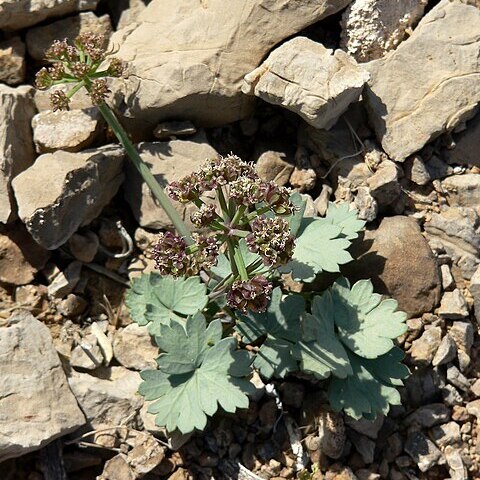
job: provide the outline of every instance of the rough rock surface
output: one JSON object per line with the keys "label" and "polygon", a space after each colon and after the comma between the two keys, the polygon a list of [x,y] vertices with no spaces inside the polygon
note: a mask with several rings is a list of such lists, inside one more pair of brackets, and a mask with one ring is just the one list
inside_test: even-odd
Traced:
{"label": "rough rock surface", "polygon": [[396,48],[406,35],[406,31],[416,24],[423,15],[427,0],[355,0],[345,11],[342,16],[342,23],[341,46],[357,60],[364,62],[383,57],[387,52]]}
{"label": "rough rock surface", "polygon": [[[442,181],[442,187],[446,194],[450,205],[464,207],[476,207],[480,206],[480,175],[477,173],[469,173],[471,174],[457,175],[448,177]],[[480,139],[479,141],[479,156],[480,154]]]}
{"label": "rough rock surface", "polygon": [[98,216],[103,208],[115,194],[123,181],[123,151],[117,146],[108,145],[97,149],[87,150],[80,153],[72,153],[60,151],[39,156],[34,165],[14,179],[13,187],[18,205],[20,217],[35,240],[47,249],[54,249],[66,242],[79,227],[89,223]]}
{"label": "rough rock surface", "polygon": [[84,10],[95,9],[100,0],[0,0],[0,29],[11,30],[16,30],[39,23],[52,16],[58,16]]}
{"label": "rough rock surface", "polygon": [[76,152],[89,147],[98,135],[102,124],[102,118],[97,108],[94,107],[89,109],[81,110],[58,111],[54,112],[50,110],[41,112],[34,116],[32,120],[33,136],[34,142],[38,153],[46,153],[58,150],[62,150],[70,152]]}
{"label": "rough rock surface", "polygon": [[24,81],[26,68],[25,61],[25,45],[20,37],[12,37],[11,39],[5,40],[0,42],[0,82],[3,82],[9,85],[16,85],[21,83]]}
{"label": "rough rock surface", "polygon": [[480,44],[480,9],[459,0],[442,0],[422,20],[410,38],[399,46],[395,51],[383,58],[369,63],[368,68],[371,78],[365,90],[365,98],[375,132],[385,151],[393,160],[402,161],[443,132],[453,129],[456,125],[470,117],[480,99],[480,59],[478,55]]}
{"label": "rough rock surface", "polygon": [[39,270],[44,267],[49,257],[49,253],[36,243],[22,226],[14,225],[14,227],[9,229],[0,235],[0,282],[15,285],[25,285],[33,281],[34,277]]}
{"label": "rough rock surface", "polygon": [[243,93],[252,94],[270,103],[282,106],[300,115],[303,119],[316,128],[330,128],[347,109],[350,104],[358,99],[369,76],[366,70],[360,67],[353,58],[341,50],[334,51],[305,37],[296,37],[274,50],[260,66],[245,76],[245,82],[242,88]]}
{"label": "rough rock surface", "polygon": [[[253,104],[253,99],[240,93],[243,76],[254,69],[274,46],[284,39],[312,24],[344,8],[350,0],[327,0],[320,3],[316,0],[288,0],[280,2],[276,0],[236,0],[229,3],[227,16],[224,0],[213,0],[193,4],[188,0],[153,0],[139,16],[137,26],[132,25],[112,36],[112,43],[119,43],[123,40],[118,56],[128,62],[134,74],[125,81],[119,81],[114,89],[116,104],[125,116],[148,122],[152,128],[161,120],[176,118],[180,119],[187,118],[197,125],[218,125],[231,122],[248,116]],[[158,32],[168,32],[168,35],[158,35]]]}
{"label": "rough rock surface", "polygon": [[31,87],[23,86],[16,88],[0,85],[0,223],[7,223],[15,218],[16,214],[11,186],[11,182],[13,178],[32,164],[35,157],[30,123],[35,111],[32,96],[33,91]]}
{"label": "rough rock surface", "polygon": [[84,373],[73,372],[68,381],[75,396],[88,421],[93,428],[103,425],[110,425],[117,426],[123,424],[127,418],[132,422],[135,412],[140,409],[143,404],[143,399],[137,392],[141,379],[139,373],[130,371],[122,367],[104,368],[99,377]]}
{"label": "rough rock surface", "polygon": [[416,221],[410,218],[402,216],[394,216],[383,219],[378,229],[374,231],[366,231],[363,242],[356,243],[352,255],[358,260],[345,268],[346,276],[353,281],[362,278],[371,278],[377,292],[388,294],[398,301],[400,309],[405,311],[411,316],[429,312],[440,301],[440,278],[437,264],[434,256],[427,242],[421,233]]}
{"label": "rough rock surface", "polygon": [[19,312],[9,317],[8,326],[0,327],[0,371],[2,380],[0,388],[0,462],[11,457],[16,457],[40,448],[56,438],[69,433],[85,423],[85,419],[69,387],[59,358],[54,347],[48,328],[30,314],[25,312]]}
{"label": "rough rock surface", "polygon": [[44,61],[45,52],[55,40],[65,38],[69,41],[73,41],[80,33],[91,32],[103,34],[107,36],[111,34],[112,29],[109,16],[105,15],[98,17],[93,12],[84,12],[76,16],[70,17],[57,21],[45,26],[38,27],[28,30],[26,37],[27,48],[29,55],[38,61]]}
{"label": "rough rock surface", "polygon": [[[171,181],[177,180],[197,169],[204,163],[206,159],[215,157],[219,154],[208,144],[205,134],[201,133],[187,140],[174,140],[167,142],[139,143],[139,152],[143,159],[150,167],[153,174],[159,183],[164,186]],[[125,197],[131,208],[136,219],[142,227],[157,229],[168,227],[172,224],[164,211],[155,201],[148,187],[143,181],[133,165],[129,161],[126,174],[129,180],[125,185]],[[186,219],[188,215],[185,205],[178,202],[173,203],[181,215]]]}

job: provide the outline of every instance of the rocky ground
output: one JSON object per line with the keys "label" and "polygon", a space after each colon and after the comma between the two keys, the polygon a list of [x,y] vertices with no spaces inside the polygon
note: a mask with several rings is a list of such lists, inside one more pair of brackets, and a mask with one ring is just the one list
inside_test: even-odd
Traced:
{"label": "rocky ground", "polygon": [[[480,479],[480,113],[475,115],[480,99],[480,3],[476,0],[301,0],[197,0],[0,0],[0,378],[0,478],[7,480],[61,479],[92,480],[227,478],[295,479],[302,467],[318,461],[319,469],[300,478],[335,480]],[[260,176],[300,191],[308,202],[307,215],[324,215],[329,201],[349,202],[367,222],[367,230],[353,248],[359,260],[343,269],[349,279],[372,278],[377,291],[391,295],[409,315],[407,334],[401,339],[412,374],[402,391],[403,405],[375,422],[357,421],[329,411],[323,403],[321,385],[300,376],[266,385],[257,377],[257,392],[248,410],[234,415],[218,414],[203,433],[169,439],[155,426],[137,392],[141,370],[155,365],[156,352],[145,329],[130,321],[123,298],[130,279],[153,267],[150,252],[157,231],[170,226],[167,216],[158,207],[87,96],[77,95],[69,112],[51,112],[46,94],[31,88],[45,49],[56,38],[71,38],[88,29],[109,35],[118,56],[130,63],[126,78],[111,83],[113,104],[160,183],[171,181],[195,169],[206,157],[232,152],[255,163]]]}

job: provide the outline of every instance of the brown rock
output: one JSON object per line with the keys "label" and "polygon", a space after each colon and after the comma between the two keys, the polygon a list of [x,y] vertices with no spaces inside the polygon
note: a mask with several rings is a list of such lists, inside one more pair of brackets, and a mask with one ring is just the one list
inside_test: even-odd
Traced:
{"label": "brown rock", "polygon": [[3,82],[9,85],[16,85],[22,83],[25,77],[25,46],[20,37],[13,37],[13,38],[0,42],[0,82]]}
{"label": "brown rock", "polygon": [[16,225],[15,228],[10,228],[4,234],[0,234],[0,282],[16,285],[24,285],[30,283],[38,271],[44,267],[49,257],[49,252],[37,244],[28,233],[22,225]]}
{"label": "brown rock", "polygon": [[413,219],[403,216],[385,217],[377,230],[366,231],[363,240],[356,241],[352,249],[352,257],[359,259],[341,269],[352,282],[362,278],[371,278],[376,292],[387,294],[399,302],[399,309],[403,310],[413,317],[431,311],[437,304],[440,298],[440,278],[436,260],[427,242],[421,234],[419,226]]}
{"label": "brown rock", "polygon": [[256,171],[261,179],[265,181],[273,181],[279,185],[284,186],[289,182],[290,176],[295,166],[285,160],[284,161],[285,154],[280,152],[272,151],[263,152],[258,159],[255,167]]}

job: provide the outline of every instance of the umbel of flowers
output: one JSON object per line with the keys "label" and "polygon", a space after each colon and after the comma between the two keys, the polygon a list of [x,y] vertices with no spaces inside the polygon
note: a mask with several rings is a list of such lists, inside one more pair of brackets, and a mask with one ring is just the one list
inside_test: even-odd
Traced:
{"label": "umbel of flowers", "polygon": [[[287,189],[272,182],[265,182],[260,179],[252,166],[232,154],[224,158],[220,157],[210,160],[199,170],[169,185],[166,190],[171,198],[182,203],[191,203],[198,208],[191,216],[192,223],[208,232],[193,235],[193,243],[189,246],[181,236],[169,232],[161,234],[154,251],[156,265],[162,275],[185,276],[198,275],[201,270],[207,271],[216,264],[219,252],[223,250],[230,262],[232,274],[223,283],[222,287],[228,291],[227,300],[230,307],[244,311],[250,310],[260,312],[266,309],[273,286],[267,278],[272,269],[290,262],[296,242],[285,217],[295,212]],[[262,259],[249,265],[245,263],[240,243],[243,239],[250,252],[257,254]],[[211,191],[215,194],[215,203],[206,203],[204,194]]]}

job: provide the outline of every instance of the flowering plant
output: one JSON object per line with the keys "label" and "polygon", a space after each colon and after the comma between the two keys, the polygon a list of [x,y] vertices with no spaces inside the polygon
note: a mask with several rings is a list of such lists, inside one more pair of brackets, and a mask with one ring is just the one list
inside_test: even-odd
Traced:
{"label": "flowering plant", "polygon": [[[67,109],[72,96],[81,88],[86,89],[171,221],[175,229],[160,234],[153,252],[158,273],[144,274],[132,282],[126,301],[134,322],[147,327],[160,350],[157,369],[144,371],[140,392],[150,403],[149,411],[156,416],[156,423],[171,432],[178,430],[183,433],[205,428],[208,418],[220,408],[228,412],[247,407],[254,388],[250,380],[254,369],[266,380],[300,372],[322,382],[332,409],[343,410],[354,418],[373,418],[379,413],[387,414],[390,405],[401,402],[397,389],[409,372],[401,362],[404,353],[394,345],[394,339],[405,332],[405,313],[396,311],[397,303],[375,294],[370,280],[362,280],[352,285],[340,275],[340,266],[353,260],[347,250],[364,225],[347,205],[330,205],[324,218],[303,218],[305,205],[300,195],[259,178],[253,166],[233,155],[208,160],[200,170],[170,184],[165,191],[156,181],[113,112],[104,101],[109,93],[107,77],[123,75],[124,65],[119,59],[108,60],[105,40],[95,34],[82,34],[71,46],[65,41],[56,42],[46,54],[54,66],[40,70],[37,76],[37,87],[47,89],[62,84],[72,85],[71,91],[54,90],[51,96],[53,109]],[[307,284],[324,272],[337,272],[339,277],[333,285],[322,292],[311,291]],[[194,208],[190,221],[198,230],[192,233],[167,197]],[[285,273],[303,284],[302,294],[289,292],[282,278]]]}

